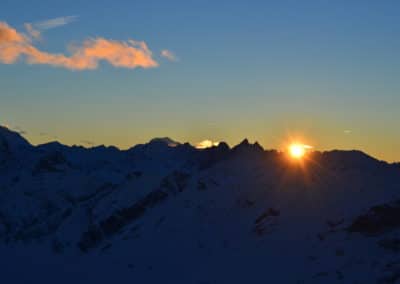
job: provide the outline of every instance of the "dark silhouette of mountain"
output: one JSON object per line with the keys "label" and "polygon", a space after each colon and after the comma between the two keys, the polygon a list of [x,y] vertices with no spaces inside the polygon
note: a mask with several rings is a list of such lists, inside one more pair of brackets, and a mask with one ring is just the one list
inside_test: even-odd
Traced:
{"label": "dark silhouette of mountain", "polygon": [[311,152],[301,161],[294,162],[284,153],[273,150],[265,150],[257,143],[252,144],[246,139],[231,149],[226,142],[206,149],[197,149],[187,143],[180,143],[168,138],[156,138],[145,144],[137,145],[127,150],[103,146],[88,148],[77,146],[70,147],[56,142],[33,146],[19,134],[1,126],[0,131],[0,255],[1,279],[3,283],[108,283],[113,282],[164,283],[397,283],[400,279],[400,166],[379,161],[360,151]]}

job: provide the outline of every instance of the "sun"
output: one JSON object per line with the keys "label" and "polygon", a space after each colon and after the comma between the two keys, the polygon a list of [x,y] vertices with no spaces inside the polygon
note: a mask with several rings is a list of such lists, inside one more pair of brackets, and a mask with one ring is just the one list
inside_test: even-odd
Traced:
{"label": "sun", "polygon": [[305,151],[304,147],[300,144],[291,144],[289,147],[289,152],[292,157],[298,159],[304,156],[305,152]]}
{"label": "sun", "polygon": [[299,159],[303,158],[307,151],[307,150],[311,148],[311,146],[298,143],[293,143],[288,146],[289,153],[292,158]]}

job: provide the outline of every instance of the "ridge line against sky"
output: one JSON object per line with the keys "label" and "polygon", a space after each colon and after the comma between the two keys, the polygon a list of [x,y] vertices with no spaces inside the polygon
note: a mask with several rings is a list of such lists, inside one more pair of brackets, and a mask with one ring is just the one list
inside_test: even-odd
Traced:
{"label": "ridge line against sky", "polygon": [[[194,143],[184,142],[180,141],[176,141],[168,137],[161,138],[159,137],[155,137],[144,143],[150,143],[150,142],[154,140],[165,140],[169,147],[174,148],[179,144],[188,143],[193,147],[197,149],[202,150],[213,147],[217,147],[220,143],[227,143],[224,141],[214,141],[209,139],[205,139],[201,141]],[[70,145],[62,143],[63,142],[59,141],[58,142],[57,137],[52,137],[56,140],[47,142],[48,143],[55,142],[72,147],[73,146],[81,146],[89,149],[91,148],[100,146],[113,147],[117,148],[119,150],[127,150],[143,143],[133,144],[128,148],[122,149],[115,145],[110,145],[98,144],[92,141],[88,140],[80,140],[79,143]],[[309,145],[299,145],[307,151],[323,152],[336,151],[336,150],[343,151],[361,151],[365,154],[377,160],[381,160],[373,155],[372,155],[359,149],[324,149],[326,150],[316,149]],[[277,151],[281,153],[289,152],[291,151],[290,147],[299,146],[295,144],[285,144],[284,147],[286,148],[278,149],[265,147],[265,145],[261,145],[258,141],[254,141],[254,144],[259,144],[264,150],[269,151]],[[33,144],[24,136],[28,133],[26,131],[18,127],[10,128],[9,126],[0,124],[0,127],[4,127],[19,134],[31,144],[31,145],[38,146],[46,144],[47,143]],[[240,143],[232,145],[227,144],[231,149],[237,146],[244,141],[248,141],[247,137],[243,139]],[[395,160],[391,161],[383,160],[384,162],[398,164],[400,161]],[[44,133],[45,137],[49,135]],[[286,141],[290,143],[290,140]],[[252,144],[251,142],[248,143]]]}
{"label": "ridge line against sky", "polygon": [[[152,137],[149,141],[141,143],[133,144],[126,148],[121,148],[116,145],[108,145],[96,143],[90,140],[81,139],[79,143],[73,144],[65,144],[61,141],[57,140],[58,137],[49,135],[48,133],[40,133],[41,136],[45,136],[51,138],[48,142],[36,144],[34,144],[25,136],[29,133],[27,131],[17,126],[11,127],[8,125],[0,124],[0,127],[4,127],[19,134],[25,139],[32,145],[37,146],[43,145],[47,143],[55,142],[59,143],[63,145],[72,146],[81,146],[90,148],[100,146],[114,147],[120,150],[126,150],[138,145],[145,143],[149,143],[155,140],[162,140],[166,141],[171,148],[175,147],[179,144],[188,143],[199,150],[208,148],[215,147],[222,143],[230,144],[225,141],[217,141],[209,139],[204,139],[204,140],[192,143],[185,141],[176,141],[168,137]],[[291,138],[287,138],[286,142],[281,144],[281,148],[275,148],[267,147],[261,144],[257,141],[252,142],[255,144],[259,144],[265,150],[275,150],[280,152],[284,152],[293,145],[297,142]],[[350,151],[354,150],[359,151],[363,150],[357,149],[327,149],[323,150],[319,149],[314,149],[314,147],[309,145],[299,145],[308,151],[325,152],[333,151],[337,150]],[[233,147],[237,146],[247,140],[251,144],[247,138],[243,138],[239,143],[228,146]],[[378,160],[380,159],[367,152],[362,151],[366,154]],[[389,161],[384,160],[385,162],[392,163],[399,163],[400,161],[395,160]],[[345,129],[344,132],[348,132]]]}

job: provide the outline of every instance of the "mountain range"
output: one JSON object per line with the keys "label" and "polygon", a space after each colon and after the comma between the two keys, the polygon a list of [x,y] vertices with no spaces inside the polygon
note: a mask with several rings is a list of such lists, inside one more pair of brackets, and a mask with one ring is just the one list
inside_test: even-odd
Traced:
{"label": "mountain range", "polygon": [[224,142],[210,148],[198,149],[187,143],[180,143],[168,138],[157,138],[126,150],[103,146],[88,148],[80,146],[68,146],[55,142],[34,146],[19,134],[5,127],[0,128],[0,278],[2,283],[191,283],[198,284],[229,283],[400,283],[400,164],[380,161],[360,151],[345,151],[309,152],[302,161],[293,161],[283,152],[263,149],[259,144],[245,140],[232,148]]}

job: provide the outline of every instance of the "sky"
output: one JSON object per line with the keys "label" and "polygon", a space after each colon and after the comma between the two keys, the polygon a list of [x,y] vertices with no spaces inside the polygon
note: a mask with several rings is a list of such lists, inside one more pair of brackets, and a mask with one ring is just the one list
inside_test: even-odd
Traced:
{"label": "sky", "polygon": [[400,119],[400,56],[400,1],[336,0],[280,1],[211,1],[205,0],[165,1],[106,1],[2,0],[0,12],[0,123],[20,132],[34,144],[57,140],[65,144],[98,145],[115,145],[124,149],[152,138],[168,136],[178,141],[195,144],[203,140],[222,141],[235,145],[245,138],[261,143],[267,149],[280,149],[290,140],[299,141],[320,150],[343,149],[359,149],[375,157],[389,161],[400,161],[400,132],[398,126]]}

